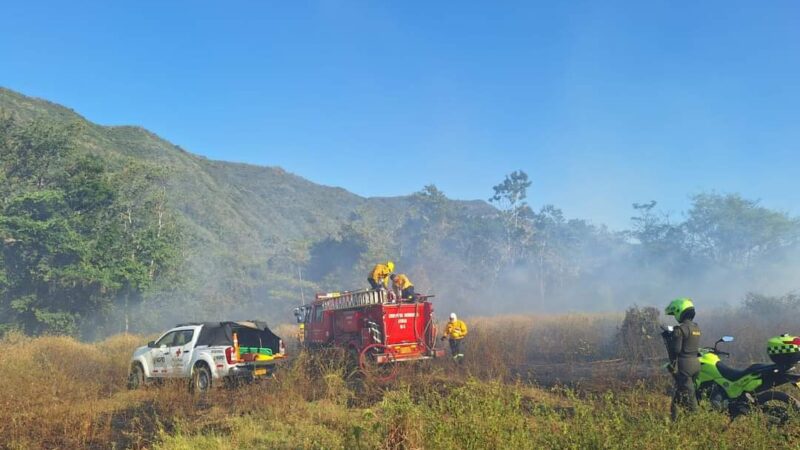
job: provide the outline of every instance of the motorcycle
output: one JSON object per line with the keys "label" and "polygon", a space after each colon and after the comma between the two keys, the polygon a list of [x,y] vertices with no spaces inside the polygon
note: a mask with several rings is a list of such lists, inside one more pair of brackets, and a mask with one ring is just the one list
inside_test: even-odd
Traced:
{"label": "motorcycle", "polygon": [[718,344],[731,342],[735,339],[731,336],[724,336],[715,342],[714,347],[704,347],[699,349],[699,358],[701,365],[701,370],[695,381],[696,394],[699,401],[708,399],[713,409],[728,413],[732,420],[739,416],[758,410],[764,413],[772,424],[784,424],[790,417],[791,413],[800,411],[800,401],[791,395],[774,388],[791,383],[800,389],[800,374],[790,372],[800,360],[800,338],[783,334],[768,341],[768,353],[773,362],[766,364],[753,364],[741,370],[730,367],[721,362],[721,356],[729,357],[730,353],[718,349]]}

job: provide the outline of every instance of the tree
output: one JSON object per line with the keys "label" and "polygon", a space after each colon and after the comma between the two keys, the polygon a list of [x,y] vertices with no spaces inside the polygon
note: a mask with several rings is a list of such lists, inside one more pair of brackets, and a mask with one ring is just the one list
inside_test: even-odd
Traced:
{"label": "tree", "polygon": [[504,222],[506,233],[506,257],[510,265],[515,265],[517,261],[523,257],[523,251],[528,245],[533,236],[533,229],[530,222],[532,211],[526,202],[527,190],[531,185],[526,173],[522,171],[515,171],[505,177],[503,182],[493,187],[494,195],[488,200],[498,205]]}
{"label": "tree", "polygon": [[640,262],[647,267],[656,264],[665,264],[677,269],[681,265],[685,266],[689,256],[686,250],[686,238],[684,228],[681,224],[675,225],[671,222],[668,214],[655,212],[657,202],[653,200],[646,203],[635,203],[631,206],[638,214],[630,218],[633,226],[629,234],[638,242],[642,251]]}
{"label": "tree", "polygon": [[759,205],[758,201],[744,199],[738,194],[723,195],[707,193],[694,196],[685,226],[688,236],[688,246],[693,253],[714,262],[732,267],[748,268],[761,258],[769,256],[774,257],[779,250],[791,248],[800,242],[800,220],[790,217],[784,213],[771,210]]}
{"label": "tree", "polygon": [[422,190],[415,193],[412,198],[413,202],[405,221],[396,234],[401,242],[399,250],[401,255],[410,255],[412,260],[420,260],[429,259],[442,250],[444,242],[453,230],[454,226],[453,220],[454,210],[449,200],[442,191],[438,189],[434,184],[424,186]]}
{"label": "tree", "polygon": [[544,205],[538,214],[534,215],[533,221],[536,239],[531,242],[536,259],[536,265],[538,273],[538,283],[540,299],[545,300],[548,282],[555,282],[561,285],[569,267],[568,256],[569,248],[573,245],[574,241],[561,210],[552,205]]}
{"label": "tree", "polygon": [[51,125],[38,121],[20,123],[7,116],[0,116],[0,174],[4,196],[0,205],[0,235],[2,242],[0,281],[0,311],[4,328],[18,326],[30,333],[55,332],[77,335],[83,324],[95,322],[112,309],[119,295],[127,301],[131,298],[140,298],[158,277],[172,267],[181,244],[180,234],[166,212],[165,176],[155,168],[129,164],[118,173],[111,173],[97,160],[75,150],[75,141],[80,138],[80,127]]}
{"label": "tree", "polygon": [[112,177],[116,189],[117,197],[112,209],[114,217],[106,235],[114,240],[104,242],[111,252],[106,251],[107,260],[105,262],[111,269],[111,278],[117,287],[118,296],[124,313],[124,331],[129,332],[129,312],[132,303],[141,302],[143,298],[158,276],[168,273],[177,262],[182,236],[175,220],[168,212],[167,205],[166,186],[168,173],[163,169],[144,163],[129,160],[125,166]]}
{"label": "tree", "polygon": [[413,197],[415,201],[415,206],[422,219],[440,229],[447,228],[448,224],[447,222],[451,212],[451,206],[445,194],[434,185],[430,184],[425,186],[422,190],[415,193]]}
{"label": "tree", "polygon": [[[102,175],[86,159],[73,157],[74,147],[72,137],[76,127],[53,127],[37,121],[23,126],[4,116],[0,128],[4,133],[0,140],[0,171],[4,180],[11,185],[4,188],[6,192],[0,212],[0,233],[3,237],[2,258],[4,263],[0,296],[0,309],[7,324],[17,324],[29,332],[53,331],[76,334],[80,321],[102,307],[101,294],[110,284],[102,269],[90,264],[94,218],[106,204],[110,192]],[[95,203],[86,203],[88,197],[94,197]]]}

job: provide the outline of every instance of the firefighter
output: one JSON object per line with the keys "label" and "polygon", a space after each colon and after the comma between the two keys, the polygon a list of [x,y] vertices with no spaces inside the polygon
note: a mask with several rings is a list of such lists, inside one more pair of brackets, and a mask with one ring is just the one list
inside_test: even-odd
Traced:
{"label": "firefighter", "polygon": [[389,275],[393,272],[395,266],[392,261],[388,261],[384,264],[376,264],[372,270],[368,278],[368,281],[372,289],[377,290],[388,288]]}
{"label": "firefighter", "polygon": [[461,342],[468,333],[467,325],[462,321],[458,319],[456,313],[451,313],[449,321],[446,326],[442,340],[449,339],[450,348],[453,359],[457,361],[461,360],[464,356],[461,349]]}
{"label": "firefighter", "polygon": [[400,298],[402,300],[413,300],[415,294],[414,290],[414,286],[405,274],[391,274],[390,278],[393,283],[393,289],[395,296]]}
{"label": "firefighter", "polygon": [[694,386],[694,382],[700,370],[700,365],[698,356],[701,333],[699,326],[693,322],[695,315],[695,309],[692,301],[688,298],[676,298],[665,309],[665,315],[672,315],[680,324],[671,330],[665,330],[663,334],[667,348],[670,362],[669,368],[675,380],[675,391],[672,399],[671,410],[671,417],[673,421],[677,419],[678,408],[683,407],[694,413],[697,408],[697,401]]}

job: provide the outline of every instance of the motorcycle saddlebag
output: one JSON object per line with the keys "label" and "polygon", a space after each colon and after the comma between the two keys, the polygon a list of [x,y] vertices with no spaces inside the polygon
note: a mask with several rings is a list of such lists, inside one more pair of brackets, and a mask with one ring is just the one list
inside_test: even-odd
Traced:
{"label": "motorcycle saddlebag", "polygon": [[767,352],[770,358],[774,363],[785,366],[791,366],[800,362],[800,337],[784,334],[772,338],[768,340]]}

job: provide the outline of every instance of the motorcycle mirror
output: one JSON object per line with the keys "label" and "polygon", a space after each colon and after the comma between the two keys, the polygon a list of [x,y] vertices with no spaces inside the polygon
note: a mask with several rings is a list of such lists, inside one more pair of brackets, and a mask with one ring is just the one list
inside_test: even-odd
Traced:
{"label": "motorcycle mirror", "polygon": [[721,339],[722,342],[732,342],[734,341],[734,337],[732,336],[723,336]]}

